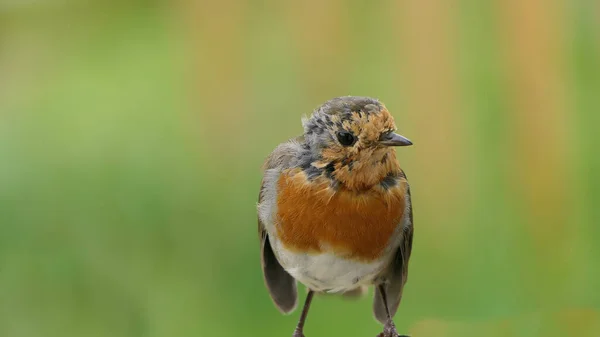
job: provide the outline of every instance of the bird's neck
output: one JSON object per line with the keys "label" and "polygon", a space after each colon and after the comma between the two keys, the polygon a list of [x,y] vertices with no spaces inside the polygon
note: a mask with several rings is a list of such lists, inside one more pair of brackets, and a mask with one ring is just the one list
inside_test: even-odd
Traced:
{"label": "bird's neck", "polygon": [[314,164],[322,170],[325,175],[333,181],[334,185],[338,185],[348,190],[361,191],[368,190],[378,185],[385,184],[386,180],[399,176],[401,171],[400,166],[396,158],[396,153],[394,149],[390,148],[388,149],[380,149],[372,151],[364,151],[353,158],[346,158],[342,160],[329,161],[322,159]]}

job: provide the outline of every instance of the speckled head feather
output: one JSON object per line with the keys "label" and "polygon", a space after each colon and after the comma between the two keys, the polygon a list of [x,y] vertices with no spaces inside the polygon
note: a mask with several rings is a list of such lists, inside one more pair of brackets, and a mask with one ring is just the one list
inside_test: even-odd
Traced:
{"label": "speckled head feather", "polygon": [[[395,174],[400,170],[395,158],[395,152],[393,148],[381,145],[379,141],[382,136],[396,130],[394,119],[383,104],[376,99],[365,97],[345,96],[329,100],[314,111],[311,117],[303,120],[306,152],[303,156],[302,165],[310,176],[317,176],[323,173],[327,174],[336,182],[350,189],[364,189],[369,188],[389,174]],[[350,146],[340,143],[338,136],[340,132],[348,133],[357,140]]]}
{"label": "speckled head feather", "polygon": [[335,136],[334,131],[338,131],[344,128],[344,122],[349,123],[356,117],[360,118],[366,116],[379,114],[385,109],[384,105],[375,99],[367,97],[347,96],[334,98],[326,102],[316,109],[315,109],[310,118],[306,118],[303,120],[305,136],[311,145],[327,146],[329,140],[334,140]]}

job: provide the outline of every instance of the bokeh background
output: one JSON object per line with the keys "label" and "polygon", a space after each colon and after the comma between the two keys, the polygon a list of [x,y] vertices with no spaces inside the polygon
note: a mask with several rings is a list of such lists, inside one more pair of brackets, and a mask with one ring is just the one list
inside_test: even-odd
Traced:
{"label": "bokeh background", "polygon": [[[0,337],[134,336],[290,336],[300,313],[283,316],[274,308],[262,283],[255,211],[263,160],[277,144],[302,132],[299,118],[333,96],[362,95],[380,98],[395,115],[400,131],[416,144],[399,150],[399,158],[412,183],[416,228],[409,280],[396,321],[400,331],[417,337],[470,336],[600,336],[600,0],[396,1],[150,1],[0,0]],[[306,327],[306,336],[373,336],[381,329],[372,317],[370,296],[354,302],[328,296],[315,300]]]}

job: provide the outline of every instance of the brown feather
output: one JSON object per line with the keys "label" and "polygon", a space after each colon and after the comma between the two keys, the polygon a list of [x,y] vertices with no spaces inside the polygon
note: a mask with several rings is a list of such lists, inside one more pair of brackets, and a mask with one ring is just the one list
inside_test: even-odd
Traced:
{"label": "brown feather", "polygon": [[278,210],[276,227],[278,236],[284,247],[293,251],[313,253],[329,252],[351,259],[363,261],[370,261],[380,258],[402,218],[405,207],[405,184],[400,184],[388,190],[378,187],[361,192],[340,188],[336,190],[330,187],[330,181],[323,177],[310,181],[301,169],[291,169],[282,173],[279,180]]}

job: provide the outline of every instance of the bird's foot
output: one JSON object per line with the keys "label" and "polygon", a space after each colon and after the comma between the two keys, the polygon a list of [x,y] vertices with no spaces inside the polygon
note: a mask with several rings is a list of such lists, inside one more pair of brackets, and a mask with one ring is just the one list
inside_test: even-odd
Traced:
{"label": "bird's foot", "polygon": [[392,320],[388,320],[384,326],[383,330],[381,333],[376,336],[379,337],[409,337],[404,335],[399,335],[396,329],[395,325]]}
{"label": "bird's foot", "polygon": [[292,336],[293,337],[305,337],[302,330],[298,328],[296,328]]}

